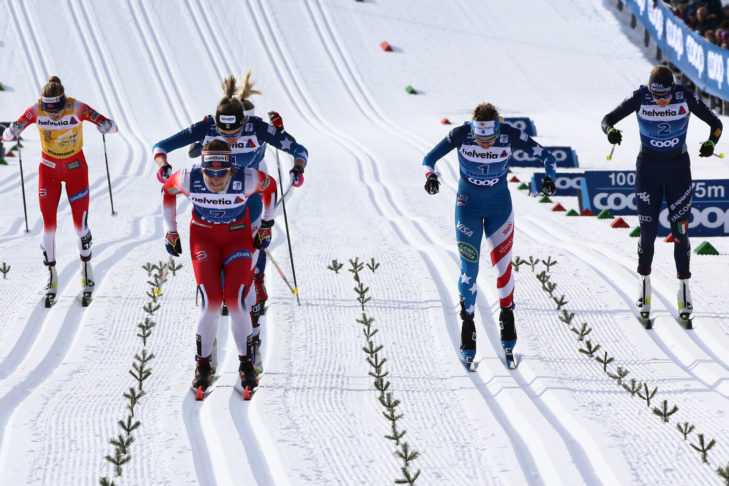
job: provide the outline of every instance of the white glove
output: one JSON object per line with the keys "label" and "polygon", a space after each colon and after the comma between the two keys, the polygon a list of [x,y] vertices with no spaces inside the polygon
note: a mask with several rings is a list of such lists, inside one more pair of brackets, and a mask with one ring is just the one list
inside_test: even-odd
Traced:
{"label": "white glove", "polygon": [[2,140],[6,142],[10,142],[15,140],[22,131],[22,127],[16,122],[13,122],[9,127],[5,129],[2,136]]}
{"label": "white glove", "polygon": [[117,127],[113,120],[105,120],[100,122],[96,129],[102,134],[106,134],[113,133],[117,131]]}

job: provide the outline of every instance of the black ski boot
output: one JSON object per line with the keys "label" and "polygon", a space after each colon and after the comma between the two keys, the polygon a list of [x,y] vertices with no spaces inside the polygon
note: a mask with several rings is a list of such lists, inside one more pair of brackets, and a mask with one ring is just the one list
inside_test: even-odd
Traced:
{"label": "black ski boot", "polygon": [[196,391],[196,400],[203,400],[212,382],[212,371],[210,363],[210,357],[205,357],[196,356],[197,363],[196,361],[195,377],[192,383],[192,388]]}
{"label": "black ski boot", "polygon": [[465,309],[463,299],[462,297],[460,302],[461,308],[460,316],[462,320],[461,333],[461,340],[460,353],[465,366],[470,371],[475,371],[475,367],[474,360],[476,352],[476,333],[473,314],[468,314]]}
{"label": "black ski boot", "polygon": [[509,369],[515,369],[517,364],[513,352],[513,348],[515,347],[517,340],[517,335],[514,322],[513,309],[506,309],[502,308],[500,313],[499,320],[501,340],[501,343],[505,353],[506,364]]}
{"label": "black ski boot", "polygon": [[258,381],[253,363],[250,358],[250,356],[243,356],[239,355],[240,364],[239,369],[239,374],[241,382],[241,387],[243,390],[243,394],[244,400],[250,400],[258,386]]}

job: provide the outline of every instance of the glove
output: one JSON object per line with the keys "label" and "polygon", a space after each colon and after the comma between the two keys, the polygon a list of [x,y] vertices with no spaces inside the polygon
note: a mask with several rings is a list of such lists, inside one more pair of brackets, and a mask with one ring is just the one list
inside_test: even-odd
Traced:
{"label": "glove", "polygon": [[3,140],[7,142],[13,142],[22,131],[21,126],[16,122],[12,122],[9,127],[4,130],[2,137]]}
{"label": "glove", "polygon": [[274,220],[262,220],[261,225],[254,239],[253,247],[257,249],[263,250],[269,246],[271,239],[271,229],[274,224]]}
{"label": "glove", "polygon": [[304,170],[301,166],[295,165],[290,171],[290,180],[291,184],[295,187],[299,187],[303,184],[304,180],[303,174]]}
{"label": "glove", "polygon": [[100,133],[105,135],[106,134],[112,133],[116,131],[116,127],[115,123],[111,120],[102,120],[97,127],[97,129]]}
{"label": "glove", "polygon": [[171,255],[176,257],[181,255],[182,251],[181,243],[178,232],[167,232],[165,238],[165,245],[167,252]]}
{"label": "glove", "polygon": [[548,176],[547,176],[542,179],[542,185],[541,192],[547,196],[551,196],[555,194],[556,190],[555,184],[553,180]]}
{"label": "glove", "polygon": [[616,129],[612,127],[607,131],[607,136],[609,143],[614,144],[620,144],[622,140],[622,136],[621,131]]}
{"label": "glove", "polygon": [[188,156],[191,158],[201,157],[202,147],[202,143],[198,142],[193,142],[190,146],[188,150]]}
{"label": "glove", "polygon": [[715,144],[712,140],[707,140],[701,144],[700,151],[700,157],[707,157],[711,156],[714,152]]}
{"label": "glove", "polygon": [[439,186],[440,184],[437,175],[434,173],[430,173],[427,178],[424,188],[428,194],[433,195],[439,192]]}
{"label": "glove", "polygon": [[277,112],[273,111],[272,111],[268,113],[268,114],[271,125],[272,125],[280,131],[283,131],[284,129],[283,121],[281,117]]}
{"label": "glove", "polygon": [[159,182],[164,183],[166,179],[170,177],[172,171],[172,167],[167,163],[164,164],[164,165],[160,167],[157,173],[157,177],[159,181]]}

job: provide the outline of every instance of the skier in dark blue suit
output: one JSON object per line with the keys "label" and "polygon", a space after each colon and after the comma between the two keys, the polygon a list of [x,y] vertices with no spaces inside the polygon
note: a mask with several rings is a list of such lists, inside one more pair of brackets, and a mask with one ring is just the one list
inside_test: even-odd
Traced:
{"label": "skier in dark blue suit", "polygon": [[[514,279],[511,270],[511,256],[514,228],[514,217],[506,177],[511,156],[514,149],[523,149],[545,164],[546,176],[542,182],[542,190],[551,196],[555,190],[554,184],[556,160],[552,155],[524,132],[503,122],[495,106],[481,102],[474,111],[472,119],[453,129],[422,161],[426,177],[425,191],[432,195],[439,191],[439,183],[435,165],[438,160],[457,148],[461,175],[458,188],[455,216],[455,227],[461,263],[461,274],[459,280],[462,325],[461,334],[461,353],[466,366],[470,368],[476,352],[476,335],[474,319],[481,242],[484,233],[491,248],[491,261],[498,271],[497,285],[501,310],[499,319],[501,330],[501,340],[509,361],[517,337],[514,323],[513,308]],[[510,367],[516,364],[510,361]]]}
{"label": "skier in dark blue suit", "polygon": [[603,118],[601,126],[611,144],[621,144],[622,133],[613,126],[632,113],[636,113],[640,129],[641,149],[637,157],[635,191],[641,233],[638,245],[638,272],[640,276],[639,294],[637,305],[643,319],[649,319],[651,304],[651,291],[650,276],[658,225],[658,219],[664,194],[669,213],[669,219],[674,240],[674,258],[679,281],[678,302],[679,313],[686,321],[693,310],[688,284],[690,276],[690,246],[688,238],[688,228],[691,210],[692,181],[689,156],[685,142],[690,113],[694,113],[711,127],[708,140],[701,144],[699,156],[708,157],[712,155],[723,128],[720,120],[696,94],[679,84],[675,84],[672,71],[667,66],[657,66],[652,70],[647,87],[643,84],[629,97]]}

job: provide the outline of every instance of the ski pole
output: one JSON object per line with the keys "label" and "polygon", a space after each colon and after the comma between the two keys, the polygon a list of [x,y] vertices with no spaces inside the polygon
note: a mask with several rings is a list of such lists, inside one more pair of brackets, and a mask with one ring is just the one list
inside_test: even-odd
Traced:
{"label": "ski pole", "polygon": [[283,192],[281,171],[279,154],[277,149],[275,149],[275,158],[276,158],[279,181],[279,184],[282,196],[281,200],[284,216],[287,240],[291,262],[292,271],[294,283],[294,287],[292,291],[296,296],[298,305],[300,305],[300,301],[298,293],[297,283],[291,244],[288,225],[284,194]]}
{"label": "ski pole", "polygon": [[102,134],[102,138],[103,142],[105,158],[108,186],[110,198],[111,206],[111,213],[114,217],[116,214],[114,210],[112,191],[108,163],[108,159],[105,138],[105,134]]}
{"label": "ski pole", "polygon": [[725,158],[725,154],[723,153],[713,153],[712,155],[719,158]]}
{"label": "ski pole", "polygon": [[279,266],[267,248],[264,251],[275,267],[286,284],[289,288],[292,294],[296,295],[298,301],[298,291],[297,287],[292,287],[286,278],[284,274]]}
{"label": "ski pole", "polygon": [[611,160],[616,146],[616,144],[612,144],[612,147],[610,152],[608,156],[607,155],[607,160]]}
{"label": "ski pole", "polygon": [[21,180],[21,183],[23,202],[25,222],[25,228],[26,226],[25,232],[28,233],[29,231],[28,226],[28,222],[26,204],[26,199],[24,187],[24,176],[22,162],[22,158],[21,149],[19,141],[17,143]]}

